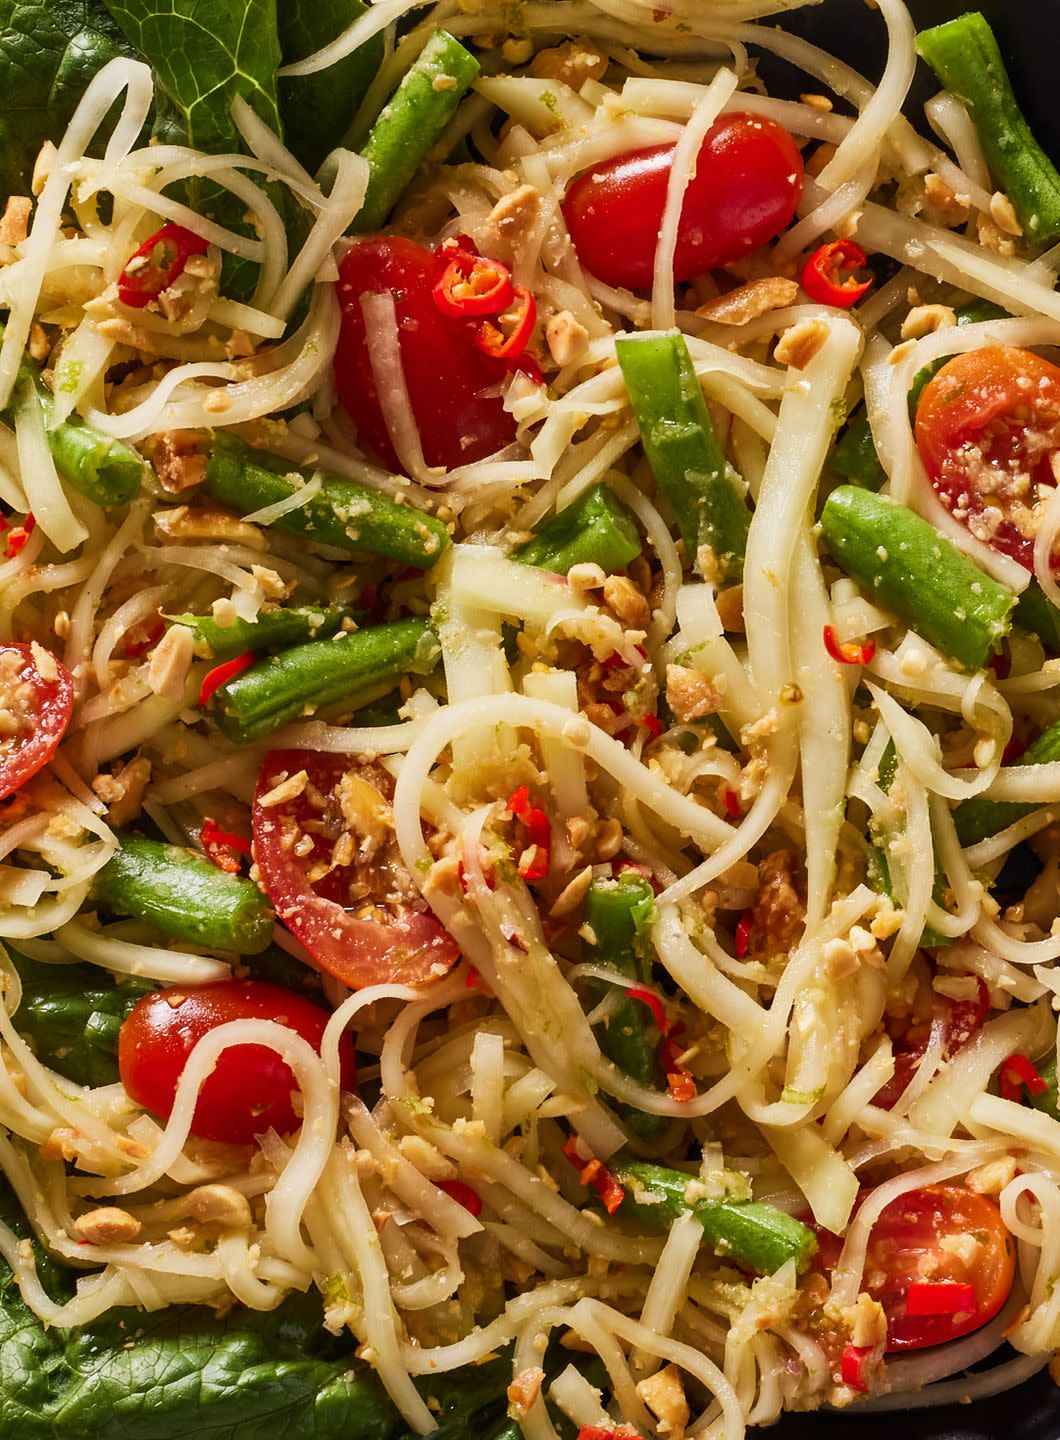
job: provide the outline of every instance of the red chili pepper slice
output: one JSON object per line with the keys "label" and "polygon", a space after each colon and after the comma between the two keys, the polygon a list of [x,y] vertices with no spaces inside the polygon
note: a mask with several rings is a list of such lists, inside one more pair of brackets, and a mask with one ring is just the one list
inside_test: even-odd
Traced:
{"label": "red chili pepper slice", "polygon": [[627,996],[636,1000],[645,1005],[651,1012],[657,1028],[661,1036],[666,1037],[669,1033],[670,1025],[659,997],[649,990],[637,987],[632,987],[626,990]]}
{"label": "red chili pepper slice", "polygon": [[5,558],[14,558],[22,552],[36,526],[36,521],[33,514],[28,514],[22,524],[11,529],[5,549]]}
{"label": "red chili pepper slice", "polygon": [[248,651],[213,668],[204,676],[200,690],[199,703],[200,708],[204,708],[216,690],[254,663],[257,657],[253,653]]}
{"label": "red chili pepper slice", "polygon": [[587,1162],[581,1154],[578,1138],[572,1134],[564,1144],[562,1151],[565,1158],[578,1169],[581,1183],[596,1190],[609,1214],[613,1214],[619,1208],[625,1195],[625,1191],[613,1173],[599,1160],[591,1157]]}
{"label": "red chili pepper slice", "polygon": [[509,308],[497,317],[504,327],[486,319],[475,334],[475,342],[479,349],[492,358],[504,361],[514,361],[523,354],[529,343],[536,323],[537,313],[536,301],[530,291],[522,285],[514,285],[514,296]]}
{"label": "red chili pepper slice", "polygon": [[867,1393],[869,1388],[863,1374],[865,1360],[872,1351],[867,1347],[858,1347],[848,1343],[844,1350],[841,1361],[841,1376],[843,1383],[862,1393]]}
{"label": "red chili pepper slice", "polygon": [[480,1215],[483,1207],[482,1199],[472,1187],[460,1181],[443,1181],[434,1182],[438,1188],[457,1202],[475,1218]]}
{"label": "red chili pepper slice", "polygon": [[741,918],[736,927],[734,941],[735,954],[737,958],[744,958],[748,952],[752,925],[752,918],[750,912],[746,912]]}
{"label": "red chili pepper slice", "polygon": [[722,796],[727,813],[733,819],[739,818],[742,812],[739,798],[736,792],[730,788],[725,788],[722,793]]}
{"label": "red chili pepper slice", "polygon": [[208,241],[176,223],[168,223],[148,238],[130,258],[117,280],[119,301],[132,308],[143,308],[169,288],[181,276],[191,256],[207,253]]}
{"label": "red chili pepper slice", "polygon": [[432,291],[434,303],[443,314],[458,319],[500,315],[511,303],[516,293],[510,271],[502,262],[474,254],[462,248],[455,248],[447,252],[452,256]]}
{"label": "red chili pepper slice", "polygon": [[821,246],[810,258],[803,271],[802,286],[809,296],[818,303],[845,309],[857,303],[871,287],[871,281],[860,282],[850,273],[843,278],[845,272],[851,272],[866,264],[867,256],[860,246],[847,239],[840,239]]}
{"label": "red chili pepper slice", "polygon": [[682,1066],[677,1069],[667,1073],[667,1081],[668,1091],[672,1099],[680,1103],[687,1103],[694,1099],[698,1093],[697,1087],[692,1072]]}
{"label": "red chili pepper slice", "polygon": [[1031,1095],[1036,1097],[1044,1093],[1048,1086],[1045,1080],[1027,1056],[1021,1053],[1013,1053],[1002,1062],[1000,1077],[1002,1092],[1006,1099],[1022,1100],[1022,1087],[1026,1086]]}
{"label": "red chili pepper slice", "polygon": [[841,644],[836,639],[834,628],[827,624],[823,629],[823,641],[829,655],[836,663],[851,665],[867,665],[872,661],[876,649],[875,640],[868,639],[863,646],[852,642]]}
{"label": "red chili pepper slice", "polygon": [[962,1313],[974,1313],[977,1307],[975,1289],[971,1283],[961,1282],[914,1282],[909,1285],[906,1295],[906,1314],[913,1317],[954,1315]]}
{"label": "red chili pepper slice", "polygon": [[655,714],[645,714],[641,720],[642,725],[648,732],[652,740],[658,738],[663,732],[664,727]]}
{"label": "red chili pepper slice", "polygon": [[519,874],[524,880],[533,881],[542,879],[547,875],[550,864],[551,842],[551,826],[543,809],[531,805],[528,785],[522,785],[513,793],[506,805],[507,812],[515,816],[527,829],[530,845],[523,853],[519,866]]}
{"label": "red chili pepper slice", "polygon": [[212,818],[206,817],[202,824],[199,837],[205,853],[212,863],[231,874],[238,874],[241,867],[239,856],[251,858],[251,846],[249,841],[234,833],[222,830]]}
{"label": "red chili pepper slice", "polygon": [[640,1434],[632,1429],[625,1427],[618,1429],[607,1429],[596,1426],[582,1426],[578,1433],[577,1440],[641,1440]]}

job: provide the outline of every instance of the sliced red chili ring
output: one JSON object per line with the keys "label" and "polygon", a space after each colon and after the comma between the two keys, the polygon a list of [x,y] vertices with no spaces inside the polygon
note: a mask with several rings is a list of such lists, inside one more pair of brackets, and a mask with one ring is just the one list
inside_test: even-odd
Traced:
{"label": "sliced red chili ring", "polygon": [[514,285],[514,298],[508,310],[496,317],[503,326],[490,320],[484,321],[475,335],[475,342],[479,349],[492,358],[504,361],[514,361],[523,354],[529,343],[536,323],[537,313],[536,301],[528,289],[521,285]]}
{"label": "sliced red chili ring", "polygon": [[802,273],[802,287],[816,303],[841,308],[849,308],[858,302],[871,287],[871,281],[859,282],[852,272],[867,263],[867,256],[860,246],[847,239],[840,239],[821,246],[809,259]]}
{"label": "sliced red chili ring", "polygon": [[840,644],[831,625],[825,625],[823,629],[823,641],[829,655],[836,663],[851,665],[868,665],[875,655],[875,640],[869,639],[862,646],[852,642]]}
{"label": "sliced red chili ring", "polygon": [[169,288],[181,276],[190,257],[206,253],[209,243],[193,232],[175,223],[168,223],[148,238],[130,258],[117,280],[118,299],[130,308],[143,308]]}
{"label": "sliced red chili ring", "polygon": [[509,269],[502,262],[474,254],[461,248],[450,251],[451,258],[432,291],[434,303],[442,313],[457,319],[500,315],[511,303],[516,294]]}
{"label": "sliced red chili ring", "polygon": [[626,990],[627,996],[638,1001],[646,1006],[651,1012],[657,1028],[663,1037],[668,1035],[670,1027],[661,1001],[658,996],[651,991],[637,987],[631,987]]}
{"label": "sliced red chili ring", "polygon": [[1026,1086],[1031,1095],[1036,1097],[1044,1093],[1048,1086],[1045,1080],[1027,1056],[1021,1053],[1014,1053],[1004,1060],[1001,1067],[1001,1085],[1004,1097],[1017,1100],[1022,1099],[1022,1087]]}

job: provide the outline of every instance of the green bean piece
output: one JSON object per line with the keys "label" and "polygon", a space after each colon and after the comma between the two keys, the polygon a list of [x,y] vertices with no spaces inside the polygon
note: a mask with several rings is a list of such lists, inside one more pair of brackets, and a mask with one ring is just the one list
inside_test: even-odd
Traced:
{"label": "green bean piece", "polygon": [[686,1199],[686,1193],[698,1183],[693,1175],[638,1161],[612,1168],[626,1195],[616,1214],[657,1230],[667,1230],[684,1213],[691,1211],[702,1226],[706,1240],[718,1255],[766,1276],[774,1273],[793,1258],[799,1273],[805,1272],[818,1246],[812,1231],[800,1221],[766,1202],[696,1198]]}
{"label": "green bean piece", "polygon": [[326,637],[334,633],[353,612],[342,606],[325,606],[279,607],[261,612],[254,621],[238,618],[229,625],[222,625],[210,616],[183,614],[166,617],[169,622],[192,630],[195,656],[203,659],[224,660],[249,651],[256,653],[285,648],[303,642]]}
{"label": "green bean piece", "polygon": [[945,88],[955,94],[968,108],[993,175],[1012,202],[1026,236],[1035,243],[1051,243],[1060,237],[1060,174],[1036,140],[1016,98],[993,31],[982,13],[970,12],[918,35],[917,47]]}
{"label": "green bean piece", "polygon": [[366,198],[351,228],[358,233],[370,233],[380,229],[443,132],[480,70],[477,59],[445,30],[437,30],[374,123],[361,154],[369,162],[370,174]]}
{"label": "green bean piece", "polygon": [[[590,887],[586,902],[585,922],[593,936],[589,952],[595,963],[644,984],[650,983],[652,964],[647,932],[654,915],[654,894],[647,880],[629,873],[613,879],[595,880]],[[646,1087],[656,1087],[659,1079],[659,1046],[661,1037],[648,1008],[639,1001],[628,996],[620,986],[594,985],[594,997],[601,998],[607,991],[617,996],[614,1008],[596,1032],[602,1053],[628,1076]],[[645,1140],[660,1135],[669,1125],[667,1118],[650,1114],[618,1101],[615,1107],[628,1129]]]}
{"label": "green bean piece", "polygon": [[[863,406],[856,411],[843,434],[833,448],[829,463],[832,469],[849,481],[871,491],[878,492],[888,478],[877,453],[866,410]],[[990,302],[978,299],[956,308],[958,326],[1006,318],[1006,312]],[[908,399],[911,420],[915,420],[916,409],[924,388],[952,357],[942,357],[919,370],[912,381]]]}
{"label": "green bean piece", "polygon": [[728,463],[717,440],[684,336],[676,331],[620,336],[615,347],[642,438],[642,443],[659,488],[669,504],[692,562],[701,570],[704,550],[710,580],[735,581],[742,575],[750,515],[737,473]]}
{"label": "green bean piece", "polygon": [[1060,654],[1060,611],[1046,595],[1037,582],[1033,581],[1019,597],[1014,615],[1014,624],[1039,637],[1047,651]]}
{"label": "green bean piece", "polygon": [[982,669],[1009,631],[1016,598],[1012,591],[988,576],[932,525],[898,502],[848,484],[833,491],[824,506],[821,521],[824,538],[836,563],[867,592],[924,639],[971,671]]}
{"label": "green bean piece", "polygon": [[643,552],[641,539],[632,515],[605,483],[600,483],[592,487],[570,505],[535,528],[534,537],[514,552],[512,558],[524,564],[563,574],[578,564],[595,563],[608,575],[624,569]]}
{"label": "green bean piece", "polygon": [[369,553],[424,570],[434,565],[451,541],[444,523],[381,493],[329,473],[300,469],[272,455],[252,449],[235,437],[221,431],[215,435],[204,481],[205,490],[214,498],[245,516],[290,496],[315,473],[321,473],[322,486],[312,500],[272,522],[276,529],[354,554]]}
{"label": "green bean piece", "polygon": [[259,954],[271,942],[273,926],[267,900],[251,880],[223,871],[196,851],[127,834],[119,834],[119,850],[94,878],[93,899],[108,912],[143,920],[174,940],[210,949],[246,954]]}
{"label": "green bean piece", "polygon": [[[968,847],[993,836],[1040,807],[1034,803],[992,800],[985,796],[976,796],[959,804],[953,812],[955,827],[962,846]],[[1012,763],[1018,766],[1060,762],[1060,720],[1046,731]]]}
{"label": "green bean piece", "polygon": [[[131,500],[139,491],[146,463],[138,452],[89,425],[79,415],[72,414],[56,428],[50,428],[55,405],[53,395],[41,377],[39,369],[28,356],[24,356],[17,374],[16,385],[32,385],[43,408],[49,448],[60,477],[89,500],[105,508],[121,506]],[[11,413],[5,410],[3,418],[8,421]],[[0,341],[5,328],[0,324]]]}
{"label": "green bean piece", "polygon": [[217,689],[209,703],[210,713],[225,736],[236,743],[253,743],[288,723],[345,700],[355,703],[359,695],[394,685],[407,674],[430,674],[442,654],[437,637],[426,620],[417,618],[398,621],[301,645],[257,662]]}

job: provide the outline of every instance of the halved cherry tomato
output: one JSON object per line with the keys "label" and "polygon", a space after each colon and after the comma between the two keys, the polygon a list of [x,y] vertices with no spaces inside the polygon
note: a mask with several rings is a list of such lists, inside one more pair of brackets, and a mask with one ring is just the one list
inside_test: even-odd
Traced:
{"label": "halved cherry tomato", "polygon": [[507,366],[483,353],[475,343],[475,330],[466,321],[442,313],[433,297],[439,262],[430,250],[402,237],[385,236],[354,243],[340,264],[339,297],[343,320],[333,366],[338,392],[366,449],[394,471],[400,469],[379,403],[368,350],[360,299],[363,294],[389,292],[394,296],[405,380],[427,465],[452,468],[479,460],[504,448],[515,439],[515,421],[504,409],[499,387],[508,374]]}
{"label": "halved cherry tomato", "polygon": [[[885,1207],[870,1233],[862,1287],[881,1304],[888,1321],[887,1352],[920,1349],[948,1342],[982,1327],[998,1313],[1011,1293],[1015,1270],[1014,1245],[996,1203],[959,1185],[940,1185],[913,1190]],[[911,1286],[930,1284],[971,1286],[972,1302],[969,1308],[953,1310],[949,1305],[924,1305],[922,1292],[916,1292],[913,1310],[935,1309],[942,1313],[907,1313],[906,1297]],[[818,1235],[819,1246],[813,1267],[827,1274],[836,1266],[842,1247],[841,1239],[809,1223]]]}
{"label": "halved cherry tomato", "polygon": [[[792,220],[802,191],[804,168],[801,154],[790,135],[774,122],[745,114],[724,115],[707,133],[685,194],[674,255],[674,278],[681,282],[736,260],[778,235]],[[621,155],[599,163],[575,179],[562,206],[568,228],[583,267],[609,285],[644,289],[652,284],[654,261],[675,146],[663,145]]]}
{"label": "halved cherry tomato", "polygon": [[0,644],[0,707],[10,718],[0,739],[0,800],[12,794],[51,760],[63,737],[71,719],[74,701],[74,690],[69,672],[53,655],[41,653],[46,675],[41,672],[30,645]]}
{"label": "halved cherry tomato", "polygon": [[892,1037],[895,1062],[895,1074],[875,1096],[872,1103],[884,1109],[892,1108],[912,1079],[929,1045],[933,1023],[937,1018],[944,1026],[943,1059],[950,1060],[969,1042],[982,1026],[990,1010],[989,991],[984,982],[978,978],[976,999],[956,1001],[931,990],[929,1012],[914,1019],[914,1023],[903,1032]]}
{"label": "halved cherry tomato", "polygon": [[[456,943],[423,902],[403,865],[390,831],[389,808],[394,782],[384,768],[328,753],[276,750],[265,755],[253,806],[253,854],[266,890],[278,916],[309,953],[316,965],[354,989],[377,983],[423,984],[447,972],[460,959]],[[281,780],[305,771],[308,781],[299,794],[275,804],[264,803]]]}
{"label": "halved cherry tomato", "polygon": [[943,504],[976,536],[1032,571],[1034,543],[1043,504],[1056,483],[1049,457],[1060,448],[1060,368],[1032,352],[1009,347],[992,346],[962,354],[949,361],[925,387],[916,410],[916,439],[927,473]]}
{"label": "halved cherry tomato", "polygon": [[[284,987],[254,980],[228,980],[206,985],[168,989],[143,996],[122,1025],[119,1037],[119,1069],[123,1085],[133,1101],[165,1120],[172,1111],[177,1086],[194,1045],[210,1031],[230,1021],[250,1018],[272,1020],[294,1031],[318,1051],[330,1013]],[[201,1088],[192,1123],[192,1133],[202,1138],[233,1144],[248,1144],[271,1127],[285,1135],[301,1123],[291,1098],[298,1085],[290,1068],[273,1050],[263,1045],[239,1045],[225,1051]],[[339,1045],[343,1089],[352,1089],[357,1081],[354,1045],[345,1035]]]}

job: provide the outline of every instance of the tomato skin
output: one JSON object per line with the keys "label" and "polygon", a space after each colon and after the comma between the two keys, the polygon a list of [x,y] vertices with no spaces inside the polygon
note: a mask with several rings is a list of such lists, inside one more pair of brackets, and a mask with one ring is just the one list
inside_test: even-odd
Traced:
{"label": "tomato skin", "polygon": [[74,690],[70,673],[53,655],[57,679],[47,681],[37,668],[30,644],[0,644],[0,702],[14,715],[19,727],[15,734],[0,740],[0,800],[10,796],[52,759],[67,729],[73,712]]}
{"label": "tomato skin", "polygon": [[912,1025],[901,1035],[894,1039],[895,1073],[873,1098],[873,1105],[889,1110],[895,1105],[914,1075],[930,1041],[933,1021],[938,1018],[944,1026],[943,1059],[950,1060],[970,1041],[983,1025],[990,1011],[989,990],[982,980],[978,978],[978,993],[976,999],[958,1001],[932,992],[932,1013],[930,1017]]}
{"label": "tomato skin", "polygon": [[[179,987],[148,994],[139,1001],[122,1026],[119,1037],[119,1068],[123,1086],[134,1101],[165,1120],[171,1114],[177,1085],[196,1041],[226,1022],[249,1018],[272,1020],[291,1028],[318,1051],[330,1014],[325,1010],[282,986],[254,980],[227,980],[201,986]],[[226,1050],[201,1088],[192,1124],[192,1133],[204,1139],[242,1145],[272,1127],[284,1135],[298,1128],[300,1121],[290,1099],[298,1084],[291,1070],[274,1051],[263,1045],[239,1045]],[[352,1090],[357,1080],[353,1043],[344,1035],[339,1048],[343,1089]]]}
{"label": "tomato skin", "polygon": [[[872,1229],[866,1266],[867,1290],[881,1303],[888,1318],[888,1352],[926,1348],[953,1340],[982,1327],[1000,1311],[1012,1288],[1015,1271],[1015,1248],[994,1201],[956,1185],[939,1185],[910,1192],[887,1206]],[[971,1315],[910,1316],[905,1313],[905,1295],[912,1280],[970,1282],[975,1292],[976,1308]],[[940,1247],[940,1238],[983,1235],[978,1264],[969,1264],[953,1252]]]}
{"label": "tomato skin", "polygon": [[964,522],[971,533],[1032,571],[1036,514],[1042,506],[1035,487],[1056,487],[1049,456],[1060,447],[1060,369],[1037,354],[1012,347],[992,346],[952,358],[927,384],[918,403],[915,426],[918,448],[932,485],[945,506]]}
{"label": "tomato skin", "polygon": [[[1011,1291],[1015,1275],[1015,1248],[996,1203],[957,1184],[943,1184],[910,1191],[886,1206],[870,1232],[862,1288],[882,1305],[888,1321],[887,1353],[921,1349],[949,1342],[983,1327],[1001,1310]],[[972,1314],[911,1316],[906,1313],[906,1294],[912,1282],[970,1282],[976,1296]],[[842,1239],[808,1222],[817,1234],[819,1246],[813,1268],[828,1276],[838,1262],[843,1246]],[[961,1258],[963,1238],[956,1249],[947,1249],[939,1241],[968,1237],[980,1241],[971,1261]]]}
{"label": "tomato skin", "polygon": [[[744,114],[723,115],[707,133],[685,194],[674,256],[674,278],[681,282],[736,260],[780,234],[792,220],[802,191],[804,174],[803,157],[789,134],[774,122]],[[675,146],[662,144],[602,161],[575,179],[563,203],[564,216],[582,266],[608,285],[642,289],[652,285],[655,253]]]}
{"label": "tomato skin", "polygon": [[[311,885],[306,871],[313,865],[330,863],[336,841],[343,828],[340,785],[349,773],[373,787],[385,808],[393,794],[393,780],[381,766],[351,761],[349,757],[318,752],[277,750],[265,755],[252,810],[254,860],[278,917],[309,952],[316,966],[354,989],[381,983],[424,984],[439,977],[455,965],[460,955],[455,941],[417,895],[382,910],[374,905],[375,895],[363,893],[374,881],[380,891],[393,888],[395,882],[378,861],[335,866]],[[293,775],[304,769],[310,781],[300,795],[279,805],[263,806],[260,801],[284,774]],[[312,836],[314,846],[307,856],[295,855],[293,845],[303,836]],[[374,916],[354,915],[350,910],[366,908],[366,901],[376,912]],[[304,828],[307,821],[319,826],[323,818],[328,834]],[[323,813],[314,803],[314,792],[326,800]]]}
{"label": "tomato skin", "polygon": [[360,298],[362,294],[390,292],[394,297],[403,366],[411,407],[420,432],[424,459],[429,466],[449,469],[485,458],[515,441],[515,420],[504,410],[501,396],[494,392],[508,374],[506,366],[484,354],[474,343],[475,326],[442,313],[431,293],[439,276],[439,263],[431,251],[403,237],[383,236],[354,243],[341,262],[338,293],[343,318],[333,366],[338,393],[366,449],[393,471],[401,471],[379,404],[369,355]]}

